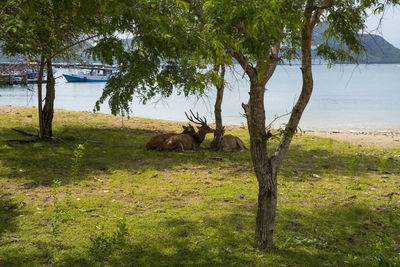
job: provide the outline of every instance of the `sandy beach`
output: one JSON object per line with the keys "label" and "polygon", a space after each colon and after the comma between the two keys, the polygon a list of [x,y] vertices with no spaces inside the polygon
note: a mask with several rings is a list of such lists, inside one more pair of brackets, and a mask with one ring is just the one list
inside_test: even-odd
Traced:
{"label": "sandy beach", "polygon": [[327,138],[331,138],[340,141],[347,142],[352,144],[370,147],[384,147],[391,148],[396,147],[400,148],[400,131],[320,131],[308,130],[303,132],[303,134],[311,135],[316,136]]}

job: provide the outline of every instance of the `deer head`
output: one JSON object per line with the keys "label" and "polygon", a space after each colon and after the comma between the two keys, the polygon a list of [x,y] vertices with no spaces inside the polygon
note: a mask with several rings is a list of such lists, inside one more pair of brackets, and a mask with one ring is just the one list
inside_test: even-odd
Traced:
{"label": "deer head", "polygon": [[196,132],[194,128],[191,124],[187,124],[189,125],[187,126],[182,125],[183,131],[181,134],[187,134],[194,135]]}
{"label": "deer head", "polygon": [[207,125],[207,121],[205,117],[201,118],[197,112],[195,116],[192,110],[190,110],[191,116],[189,116],[185,111],[185,114],[189,121],[199,125],[201,126],[197,126],[198,130],[198,132],[193,136],[200,145],[204,140],[207,133],[212,133],[215,131]]}
{"label": "deer head", "polygon": [[207,121],[205,117],[201,118],[200,117],[197,111],[196,115],[195,116],[192,110],[190,110],[191,116],[189,116],[185,111],[185,114],[189,121],[199,125],[201,126],[197,126],[197,127],[199,131],[203,131],[205,133],[211,133],[215,131],[207,125]]}

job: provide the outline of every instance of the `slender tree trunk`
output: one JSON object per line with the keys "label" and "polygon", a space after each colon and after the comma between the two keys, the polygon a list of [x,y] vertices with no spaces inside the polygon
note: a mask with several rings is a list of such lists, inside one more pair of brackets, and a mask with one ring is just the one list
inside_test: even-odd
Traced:
{"label": "slender tree trunk", "polygon": [[275,216],[277,204],[277,172],[278,168],[268,156],[267,151],[267,136],[265,128],[265,120],[264,97],[265,88],[263,84],[255,83],[253,80],[251,83],[249,105],[244,105],[247,117],[250,137],[250,148],[254,170],[259,184],[258,207],[256,221],[255,240],[255,247],[259,249],[264,249],[274,247],[273,237]]}
{"label": "slender tree trunk", "polygon": [[[216,130],[214,133],[214,138],[211,144],[211,147],[215,149],[220,149],[221,147],[220,142],[223,135],[222,113],[222,109],[221,108],[223,99],[225,84],[224,82],[220,83],[222,84],[216,85],[217,93],[216,101],[214,107],[215,120],[216,126]],[[223,82],[225,75],[225,73],[226,69],[224,64],[220,65],[214,66],[214,70],[219,72],[220,69],[222,71],[218,74]]]}
{"label": "slender tree trunk", "polygon": [[[254,238],[255,246],[260,249],[273,248],[274,246],[273,235],[277,204],[277,191],[276,180],[277,182],[276,170],[271,169],[269,172],[262,175],[262,180],[259,184],[258,203],[256,222],[255,239]],[[274,186],[273,188],[269,188],[268,183],[273,180]]]}
{"label": "slender tree trunk", "polygon": [[[265,133],[265,120],[264,105],[261,100],[263,96],[264,91],[261,92],[261,86],[257,86],[251,85],[251,90],[249,104],[247,107],[248,112],[246,112],[248,119],[252,122],[249,127],[251,142],[251,149],[253,164],[259,184],[258,209],[256,222],[255,245],[258,249],[263,249],[274,246],[273,239],[274,224],[277,202],[277,176],[280,164],[289,148],[292,139],[298,126],[299,122],[311,96],[313,87],[311,47],[312,41],[312,31],[322,12],[321,10],[315,10],[314,0],[308,0],[304,14],[305,19],[302,31],[302,72],[303,82],[302,91],[296,104],[292,110],[291,116],[285,130],[284,135],[273,156],[269,157],[267,156]],[[261,143],[265,140],[265,144]]]}
{"label": "slender tree trunk", "polygon": [[45,60],[44,56],[41,56],[38,75],[38,107],[39,127],[39,138],[42,139],[43,139],[43,134],[42,136],[44,125],[43,118],[42,103],[43,99],[42,98],[42,85],[44,68],[45,64]]}
{"label": "slender tree trunk", "polygon": [[52,124],[54,113],[55,88],[55,80],[53,75],[52,66],[52,60],[48,58],[47,61],[47,74],[46,95],[45,104],[43,108],[43,127],[41,130],[41,135],[43,139],[50,139],[52,136]]}

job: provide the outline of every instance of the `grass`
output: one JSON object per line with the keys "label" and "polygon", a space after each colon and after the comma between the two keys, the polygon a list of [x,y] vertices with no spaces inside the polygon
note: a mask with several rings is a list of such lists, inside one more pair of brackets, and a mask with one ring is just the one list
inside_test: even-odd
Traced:
{"label": "grass", "polygon": [[[167,131],[181,131],[178,123],[132,118],[121,123],[121,118],[100,114],[83,113],[58,110],[55,115],[54,133],[59,139],[53,142],[41,142],[22,144],[5,142],[9,139],[26,138],[9,129],[15,127],[33,131],[37,126],[37,118],[35,109],[13,108],[2,108],[0,123],[0,266],[103,266],[375,266],[400,266],[400,260],[400,148],[378,148],[354,146],[347,143],[305,135],[296,137],[282,166],[278,179],[279,195],[276,222],[275,241],[279,249],[275,251],[257,251],[252,248],[256,212],[257,184],[251,165],[249,152],[218,152],[206,150],[185,153],[148,151],[143,147],[150,136]],[[249,141],[245,128],[231,127],[228,131],[243,138],[248,148]],[[206,146],[211,140],[211,135],[205,141]]]}

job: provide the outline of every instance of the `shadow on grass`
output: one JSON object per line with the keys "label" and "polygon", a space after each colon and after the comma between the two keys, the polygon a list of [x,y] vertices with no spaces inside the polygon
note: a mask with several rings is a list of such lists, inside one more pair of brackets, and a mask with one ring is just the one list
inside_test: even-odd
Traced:
{"label": "shadow on grass", "polygon": [[16,230],[17,226],[15,222],[16,217],[20,215],[19,208],[21,204],[16,201],[15,199],[9,198],[7,193],[3,193],[3,195],[0,195],[0,242],[1,242],[3,234],[6,232],[12,232]]}
{"label": "shadow on grass", "polygon": [[[0,175],[8,178],[30,182],[31,186],[51,184],[56,179],[61,181],[65,184],[73,181],[92,178],[93,172],[106,172],[112,170],[145,170],[149,169],[160,170],[179,166],[192,165],[206,165],[210,167],[224,167],[228,173],[235,174],[239,171],[252,172],[252,168],[249,149],[242,153],[205,150],[184,153],[170,152],[147,151],[144,146],[151,136],[161,133],[142,129],[122,128],[104,128],[66,127],[57,129],[54,135],[60,138],[57,142],[40,142],[24,144],[7,144],[4,140],[18,138],[18,134],[8,129],[0,129],[0,138],[3,148],[0,152],[0,159],[6,167],[0,170]],[[287,157],[282,166],[280,174],[289,180],[308,179],[316,179],[311,177],[310,173],[322,174],[327,172],[331,172],[342,175],[347,175],[351,170],[366,174],[370,168],[377,170],[380,161],[380,157],[364,154],[356,162],[352,161],[356,152],[348,151],[334,152],[328,149],[322,149],[304,150],[302,143],[292,145]],[[82,169],[78,177],[71,178],[71,172],[74,152],[77,144],[84,144],[85,148],[84,155],[80,163]],[[385,167],[398,172],[400,168],[397,160],[393,160]]]}
{"label": "shadow on grass", "polygon": [[[307,212],[286,208],[279,211],[275,236],[276,243],[279,249],[272,251],[257,251],[251,247],[254,226],[255,206],[252,208],[253,212],[246,212],[241,207],[235,206],[230,214],[222,215],[212,215],[196,220],[183,217],[168,217],[155,224],[150,223],[152,231],[131,233],[131,237],[123,247],[114,250],[105,261],[106,265],[131,266],[295,266],[342,266],[346,264],[354,266],[388,266],[395,261],[397,248],[384,238],[390,235],[398,242],[400,238],[396,230],[400,222],[398,217],[395,224],[384,226],[388,222],[384,219],[391,211],[387,209],[372,213],[370,208],[363,206],[351,206],[347,207],[328,206]],[[65,258],[63,264],[71,266],[94,264],[95,259],[90,260],[84,255]]]}

